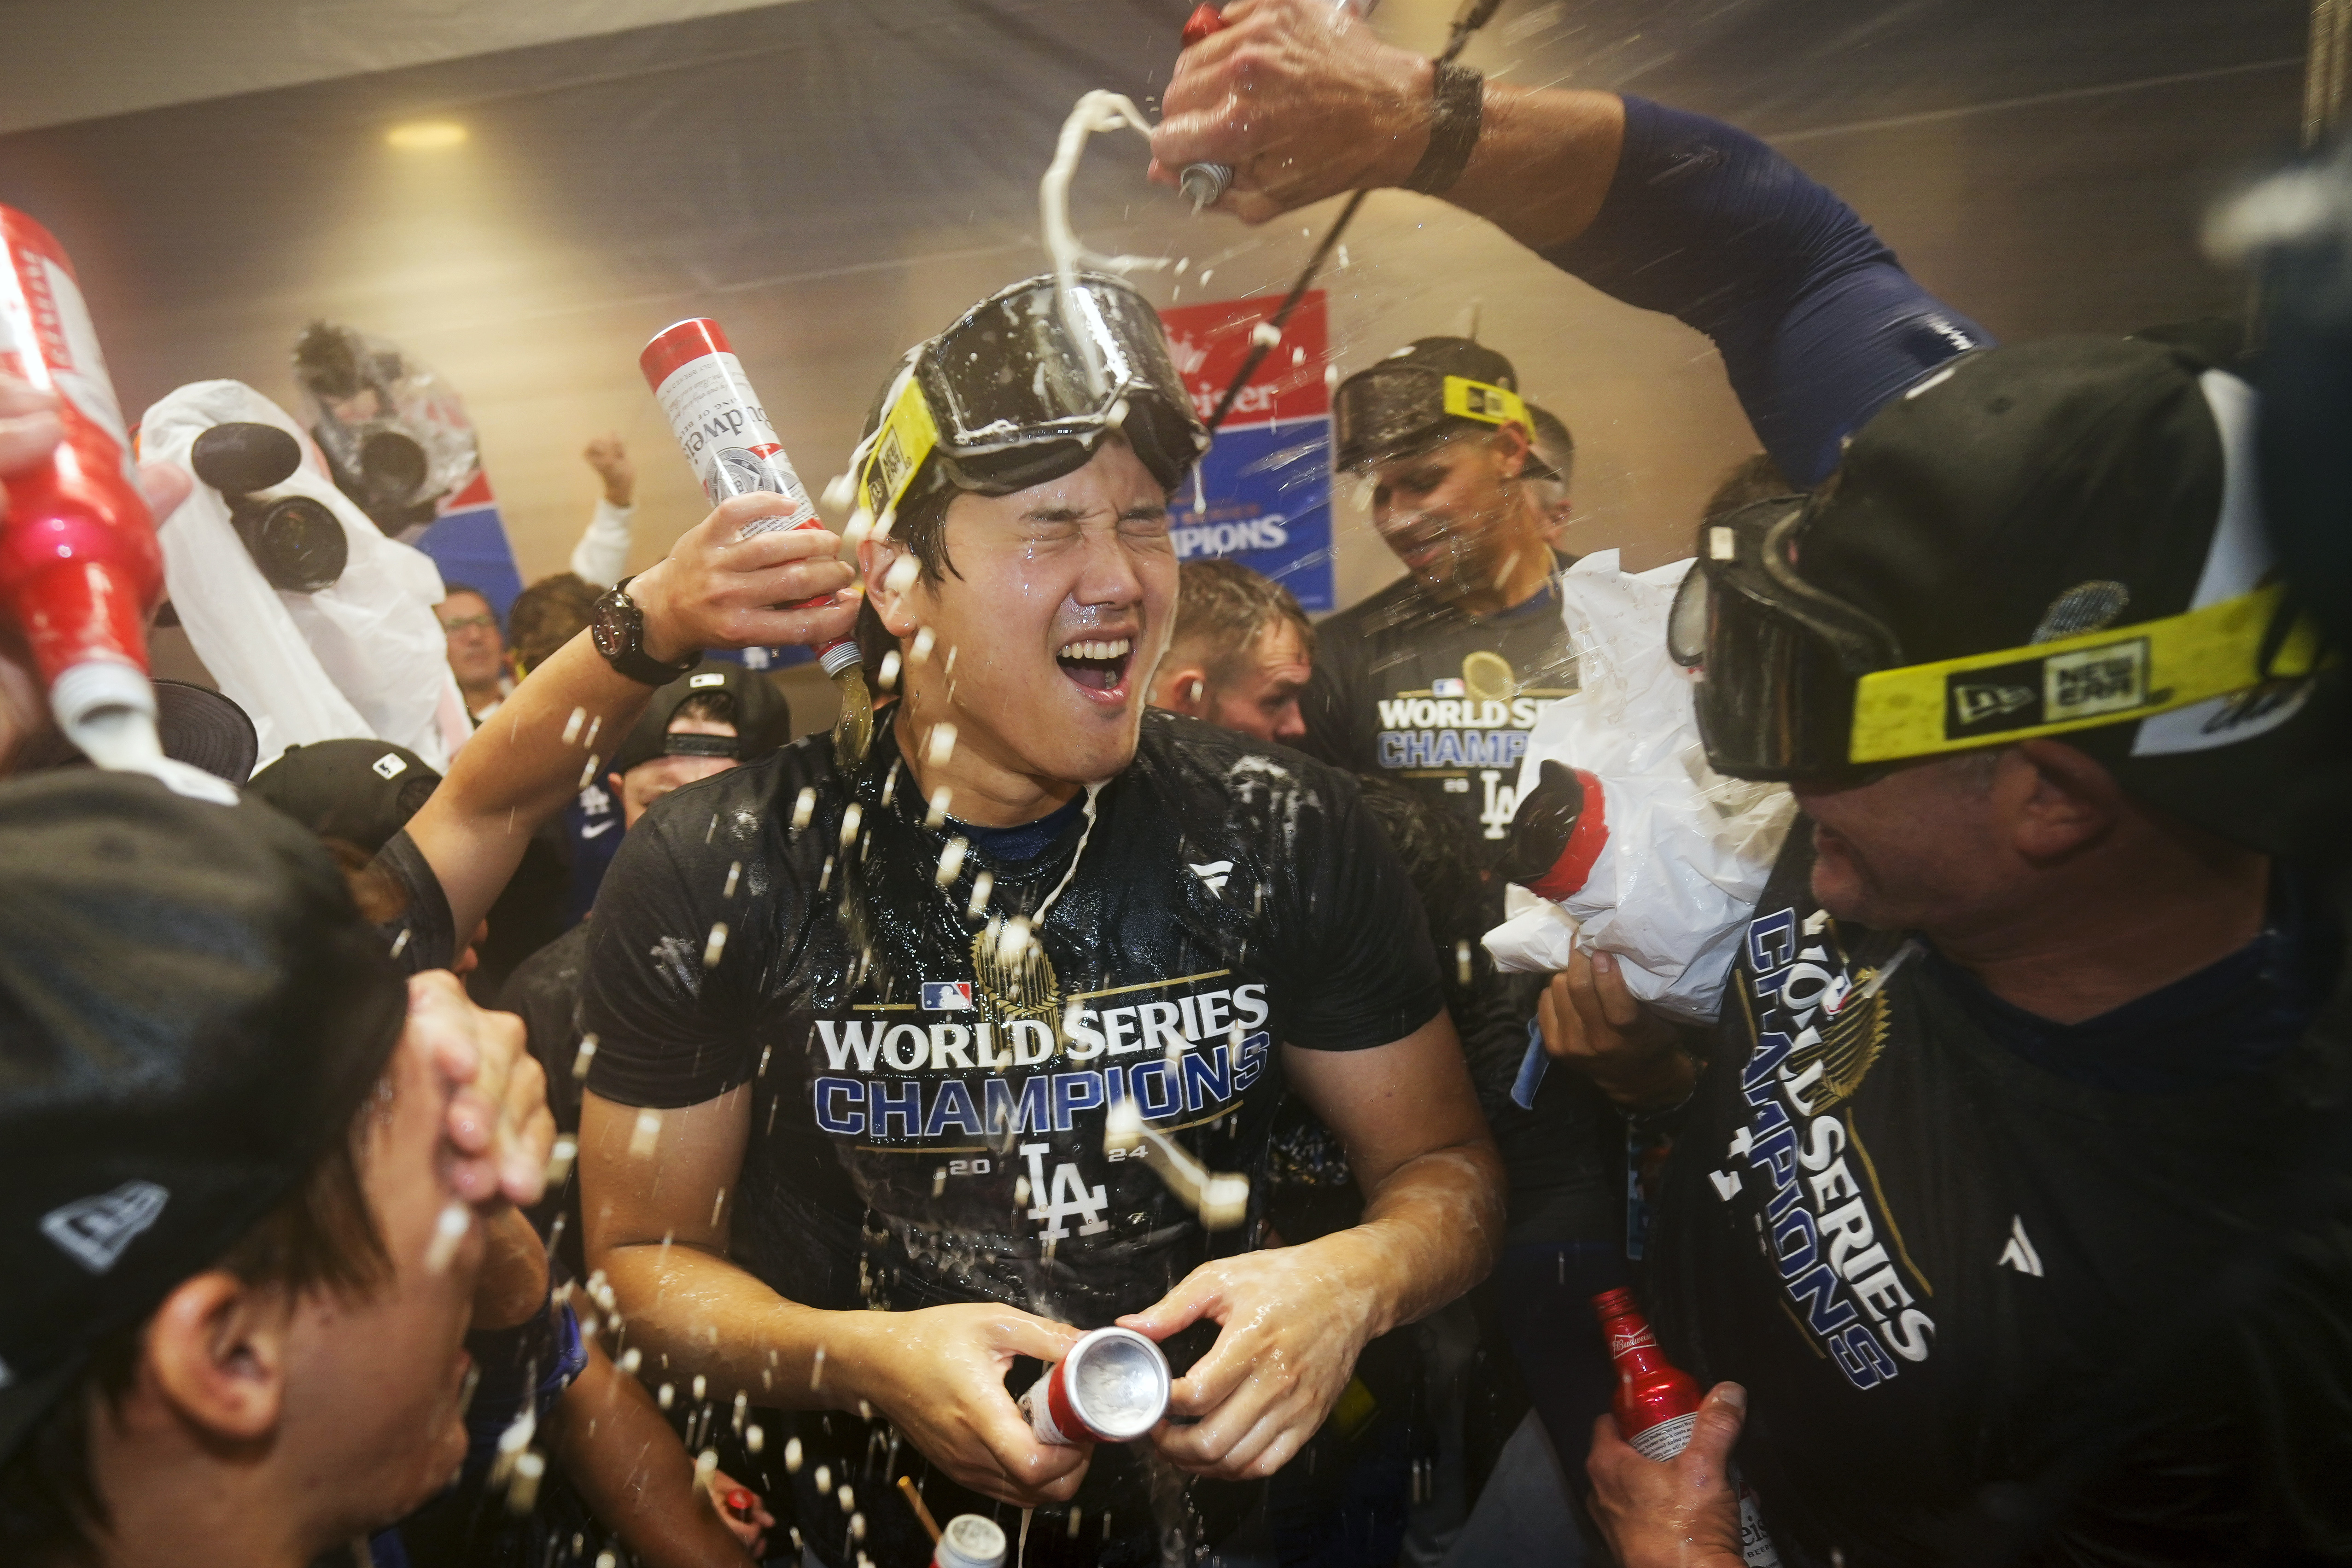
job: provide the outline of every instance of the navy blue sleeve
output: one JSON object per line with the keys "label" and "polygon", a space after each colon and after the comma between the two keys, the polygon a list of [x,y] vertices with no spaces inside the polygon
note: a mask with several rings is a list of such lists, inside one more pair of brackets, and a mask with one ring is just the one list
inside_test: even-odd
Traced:
{"label": "navy blue sleeve", "polygon": [[1714,340],[1758,437],[1783,473],[1801,487],[1816,485],[1836,466],[1843,439],[1930,369],[1967,350],[1992,345],[1991,334],[1927,294],[1852,209],[1758,139],[1720,121],[1628,96],[1621,161],[1601,211],[1582,235],[1544,254],[1555,265],[1625,303],[1674,315]]}

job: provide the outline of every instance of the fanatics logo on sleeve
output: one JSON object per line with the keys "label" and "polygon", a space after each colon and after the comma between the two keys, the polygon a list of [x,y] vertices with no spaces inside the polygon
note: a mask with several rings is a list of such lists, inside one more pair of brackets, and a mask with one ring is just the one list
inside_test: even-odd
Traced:
{"label": "fanatics logo on sleeve", "polygon": [[109,1192],[75,1200],[48,1212],[39,1222],[44,1234],[92,1274],[102,1275],[111,1269],[133,1239],[154,1223],[168,1200],[168,1190],[152,1182],[133,1179]]}
{"label": "fanatics logo on sleeve", "polygon": [[969,1011],[974,1009],[973,983],[969,981],[924,981],[921,986],[921,1008],[927,1011]]}

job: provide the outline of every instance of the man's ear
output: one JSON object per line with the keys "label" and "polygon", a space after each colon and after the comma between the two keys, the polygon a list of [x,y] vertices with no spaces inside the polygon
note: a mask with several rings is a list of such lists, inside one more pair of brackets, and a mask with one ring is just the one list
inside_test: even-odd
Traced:
{"label": "man's ear", "polygon": [[1155,677],[1151,705],[1191,716],[1208,717],[1205,671],[1196,660],[1167,659]]}
{"label": "man's ear", "polygon": [[900,638],[913,634],[919,622],[912,601],[919,573],[910,573],[905,563],[912,563],[917,558],[894,540],[876,541],[869,538],[857,544],[859,568],[866,596],[887,631]]}
{"label": "man's ear", "polygon": [[2036,865],[2062,861],[2098,841],[2110,831],[2125,810],[2124,793],[2108,768],[2089,755],[2063,742],[2045,738],[2025,741],[2007,749],[1996,768],[1993,789],[2019,855]]}
{"label": "man's ear", "polygon": [[275,1431],[283,1410],[290,1312],[285,1297],[277,1290],[250,1286],[226,1270],[207,1270],[185,1281],[168,1296],[151,1322],[144,1336],[142,1383],[185,1422],[219,1439],[234,1442],[262,1441]]}
{"label": "man's ear", "polygon": [[1507,423],[1497,427],[1493,439],[1493,449],[1496,455],[1502,476],[1506,480],[1519,478],[1525,471],[1531,453],[1531,442],[1528,433],[1517,423]]}
{"label": "man's ear", "polygon": [[624,775],[618,772],[607,772],[605,782],[608,793],[617,801],[622,799],[625,789]]}

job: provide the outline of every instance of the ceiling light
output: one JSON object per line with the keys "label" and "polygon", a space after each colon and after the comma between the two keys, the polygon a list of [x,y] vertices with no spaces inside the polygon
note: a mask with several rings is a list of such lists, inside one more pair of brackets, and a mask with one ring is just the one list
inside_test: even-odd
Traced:
{"label": "ceiling light", "polygon": [[427,120],[406,123],[394,127],[386,133],[386,142],[391,147],[405,151],[437,151],[458,147],[468,140],[469,132],[463,124],[446,120]]}

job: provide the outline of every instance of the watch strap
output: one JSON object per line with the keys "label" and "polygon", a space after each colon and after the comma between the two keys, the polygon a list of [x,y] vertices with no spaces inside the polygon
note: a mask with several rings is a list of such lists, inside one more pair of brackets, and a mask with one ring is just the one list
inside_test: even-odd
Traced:
{"label": "watch strap", "polygon": [[1422,193],[1441,194],[1454,184],[1466,168],[1483,126],[1483,74],[1475,68],[1445,59],[1434,63],[1429,141],[1421,159],[1404,183],[1406,188]]}
{"label": "watch strap", "polygon": [[[627,679],[651,686],[663,686],[688,674],[700,661],[700,653],[691,653],[675,664],[656,660],[643,647],[644,624],[642,609],[626,593],[631,578],[624,578],[600,599],[592,640],[614,671]],[[604,612],[608,605],[615,605],[625,612],[619,618],[625,630],[616,646],[609,645],[603,632],[607,620]]]}

